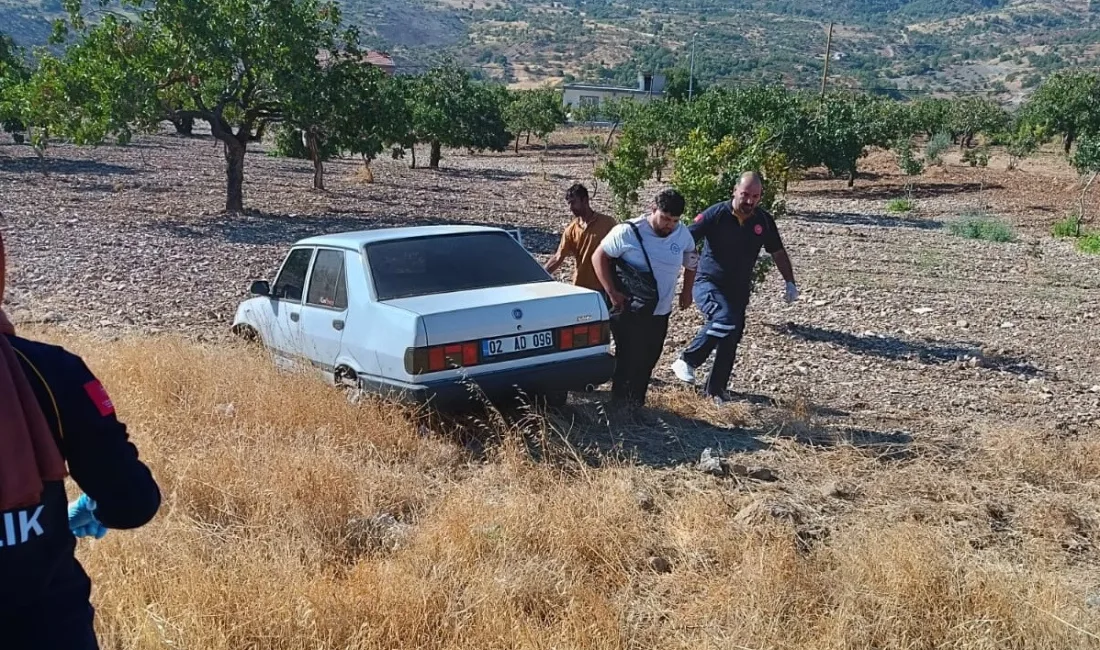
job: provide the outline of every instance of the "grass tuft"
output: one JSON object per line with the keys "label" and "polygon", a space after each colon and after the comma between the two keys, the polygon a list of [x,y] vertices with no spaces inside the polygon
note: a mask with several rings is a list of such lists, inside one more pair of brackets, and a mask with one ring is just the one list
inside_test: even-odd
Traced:
{"label": "grass tuft", "polygon": [[967,213],[950,224],[950,230],[954,235],[966,238],[1003,243],[1016,241],[1016,237],[1010,225],[994,217],[981,213]]}
{"label": "grass tuft", "polygon": [[1079,251],[1090,254],[1100,254],[1100,233],[1090,233],[1083,235],[1077,239],[1076,246]]}
{"label": "grass tuft", "polygon": [[1052,236],[1059,238],[1074,238],[1079,236],[1080,231],[1079,218],[1075,215],[1069,215],[1064,219],[1055,223],[1052,228]]}
{"label": "grass tuft", "polygon": [[915,202],[907,198],[896,198],[889,201],[887,207],[887,211],[891,213],[905,213],[915,209]]}

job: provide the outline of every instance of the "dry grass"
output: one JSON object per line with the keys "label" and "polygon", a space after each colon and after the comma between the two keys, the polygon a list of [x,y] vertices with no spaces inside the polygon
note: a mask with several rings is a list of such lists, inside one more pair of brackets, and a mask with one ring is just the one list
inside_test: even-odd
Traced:
{"label": "dry grass", "polygon": [[[736,462],[767,460],[783,479],[773,484],[704,475],[688,468],[654,469],[623,462],[580,463],[566,450],[536,462],[513,427],[488,442],[487,453],[475,455],[449,436],[427,433],[403,413],[371,404],[353,405],[321,382],[277,372],[262,357],[246,350],[205,348],[170,340],[135,339],[111,343],[65,338],[102,377],[166,494],[162,511],[148,527],[79,543],[79,554],[94,579],[99,631],[105,648],[301,649],[336,648],[1099,648],[1100,616],[1084,602],[1100,585],[1097,550],[1100,440],[1046,440],[1018,432],[993,432],[956,446],[914,442],[909,457],[896,458],[839,435],[819,447],[794,438],[827,439],[802,404],[794,404],[766,450]],[[686,398],[659,396],[668,408],[689,410],[694,417],[719,417]],[[549,439],[546,423],[531,419],[534,438]],[[368,522],[380,512],[393,515],[390,524]]]}

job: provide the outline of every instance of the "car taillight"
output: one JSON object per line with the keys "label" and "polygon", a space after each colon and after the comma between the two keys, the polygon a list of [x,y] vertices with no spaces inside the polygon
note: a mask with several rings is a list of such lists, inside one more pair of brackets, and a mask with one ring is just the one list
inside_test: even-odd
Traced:
{"label": "car taillight", "polygon": [[477,365],[480,361],[478,345],[475,341],[417,348],[407,348],[405,356],[405,367],[409,373],[415,375]]}
{"label": "car taillight", "polygon": [[563,328],[560,332],[560,349],[565,350],[576,349],[606,344],[610,341],[610,327],[606,321],[601,323]]}

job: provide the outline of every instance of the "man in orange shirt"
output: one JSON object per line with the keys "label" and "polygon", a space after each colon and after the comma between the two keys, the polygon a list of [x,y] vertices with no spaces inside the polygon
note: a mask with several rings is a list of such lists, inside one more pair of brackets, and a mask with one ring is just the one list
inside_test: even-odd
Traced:
{"label": "man in orange shirt", "polygon": [[587,189],[584,185],[578,183],[570,187],[566,193],[566,200],[572,213],[576,218],[564,229],[558,249],[545,265],[545,269],[552,275],[558,270],[567,256],[574,257],[576,264],[572,284],[604,293],[593,266],[592,257],[604,238],[618,223],[614,218],[592,210]]}

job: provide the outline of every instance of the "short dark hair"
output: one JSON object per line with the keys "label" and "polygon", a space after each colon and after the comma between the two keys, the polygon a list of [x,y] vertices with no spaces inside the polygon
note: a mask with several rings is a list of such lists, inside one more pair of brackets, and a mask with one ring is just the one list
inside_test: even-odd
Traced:
{"label": "short dark hair", "polygon": [[668,214],[679,218],[684,213],[685,207],[685,199],[675,188],[667,188],[658,193],[656,197],[655,202],[657,209]]}
{"label": "short dark hair", "polygon": [[588,190],[582,183],[576,183],[567,189],[565,196],[566,201],[571,201],[575,198],[581,198],[585,199],[589,198]]}

